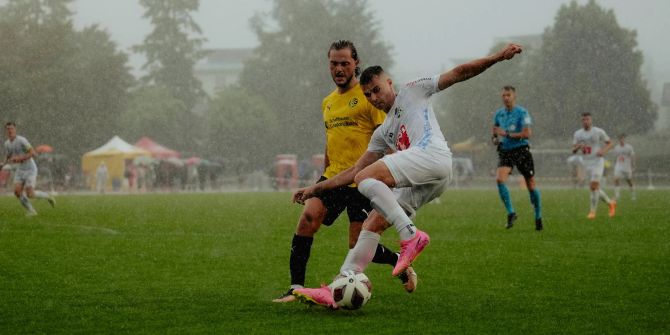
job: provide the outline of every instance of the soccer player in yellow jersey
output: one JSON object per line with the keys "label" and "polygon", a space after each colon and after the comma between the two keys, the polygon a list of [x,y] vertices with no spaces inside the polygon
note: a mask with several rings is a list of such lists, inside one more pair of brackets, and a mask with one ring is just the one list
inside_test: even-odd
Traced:
{"label": "soccer player in yellow jersey", "polygon": [[[325,170],[319,181],[326,180],[347,169],[351,168],[366,150],[373,132],[384,120],[386,114],[369,103],[359,85],[358,78],[360,71],[357,51],[352,41],[340,40],[331,44],[328,54],[330,73],[337,88],[323,100],[322,107],[326,135]],[[356,243],[364,221],[372,208],[368,199],[358,192],[355,183],[328,191],[306,201],[292,241],[290,260],[291,288],[273,302],[294,302],[297,298],[292,294],[293,290],[304,287],[306,269],[314,236],[322,224],[329,227],[346,207],[350,223],[349,230],[349,249],[353,248]],[[378,243],[372,262],[395,266],[399,255]],[[407,292],[414,292],[418,278],[410,266],[400,277]]]}

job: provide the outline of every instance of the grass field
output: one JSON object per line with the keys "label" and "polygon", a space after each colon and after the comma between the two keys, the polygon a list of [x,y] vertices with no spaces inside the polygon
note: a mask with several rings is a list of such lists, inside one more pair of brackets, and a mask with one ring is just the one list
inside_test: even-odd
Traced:
{"label": "grass field", "polygon": [[[373,264],[366,271],[374,286],[372,300],[359,311],[333,311],[301,304],[274,304],[269,301],[287,289],[290,241],[301,207],[290,203],[289,193],[251,193],[108,196],[61,196],[56,209],[50,209],[45,202],[35,204],[41,215],[27,219],[15,198],[0,197],[0,333],[194,333],[243,334],[256,333],[401,334],[463,334],[467,333],[530,334],[534,333],[651,334],[670,333],[670,191],[640,191],[636,202],[629,201],[625,192],[616,217],[610,220],[602,204],[597,220],[587,221],[588,195],[586,190],[544,190],[545,231],[535,232],[526,192],[512,192],[520,218],[512,230],[503,229],[505,213],[494,190],[447,191],[440,204],[431,204],[420,210],[416,224],[431,235],[432,242],[415,264],[420,279],[417,291],[408,295],[390,274],[391,267]],[[333,227],[322,229],[316,237],[308,270],[307,284],[313,286],[329,281],[337,272],[346,252],[346,221],[341,218]],[[397,249],[397,235],[392,228],[383,238],[383,244]]]}

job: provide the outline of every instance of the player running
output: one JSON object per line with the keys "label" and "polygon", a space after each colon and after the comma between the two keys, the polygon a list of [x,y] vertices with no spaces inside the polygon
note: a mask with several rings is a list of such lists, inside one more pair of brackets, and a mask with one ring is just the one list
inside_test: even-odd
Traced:
{"label": "player running", "polygon": [[[392,225],[400,236],[401,252],[400,257],[392,273],[395,277],[404,271],[429,243],[429,235],[416,228],[412,220],[418,208],[441,195],[446,188],[452,174],[452,155],[429,102],[431,96],[455,84],[477,75],[496,63],[512,58],[523,50],[517,45],[511,44],[493,55],[461,65],[445,73],[431,77],[418,79],[401,86],[400,90],[396,93],[391,79],[380,66],[373,66],[366,69],[361,76],[361,85],[367,100],[375,106],[388,114],[383,124],[375,130],[366,151],[354,166],[325,181],[297,190],[292,197],[295,202],[302,202],[326,191],[356,182],[360,192],[370,199],[374,209],[365,221],[356,245],[349,252],[339,272],[363,272],[372,259],[382,232]],[[337,308],[329,286],[316,289],[297,289],[292,293],[302,300],[331,308]],[[390,149],[396,152],[385,155]]]}
{"label": "player running", "polygon": [[496,179],[499,195],[507,211],[507,221],[506,228],[512,228],[517,216],[513,206],[509,191],[505,183],[515,165],[524,178],[530,197],[530,201],[534,208],[535,222],[535,229],[539,231],[543,229],[540,193],[536,186],[534,176],[534,164],[529,144],[529,138],[531,134],[531,117],[525,108],[516,104],[516,89],[512,86],[505,86],[502,90],[502,99],[504,107],[497,110],[494,116],[493,136],[492,141],[498,148],[499,162],[496,171]]}
{"label": "player running", "polygon": [[[364,152],[373,132],[384,120],[385,114],[373,106],[366,100],[357,78],[360,71],[357,50],[352,42],[344,40],[333,42],[328,52],[331,76],[337,88],[323,100],[322,108],[326,134],[325,170],[319,182],[326,180],[351,167]],[[296,300],[292,290],[304,287],[306,270],[314,237],[321,225],[330,226],[346,208],[349,219],[349,248],[353,248],[359,235],[363,222],[371,210],[370,201],[359,193],[355,185],[350,182],[322,193],[306,202],[293,237],[290,258],[291,286],[287,292],[273,301],[278,302],[290,302]],[[395,266],[399,255],[380,244],[373,251],[373,262]],[[400,278],[405,289],[409,292],[415,291],[418,277],[410,267]]]}
{"label": "player running", "polygon": [[592,126],[592,117],[590,113],[586,112],[582,114],[582,128],[574,132],[572,154],[581,152],[586,176],[590,181],[590,209],[587,219],[595,219],[599,199],[608,204],[610,218],[615,215],[616,205],[616,201],[610,199],[606,193],[600,187],[600,181],[603,175],[604,169],[604,155],[612,148],[613,144],[609,137],[603,129]]}
{"label": "player running", "polygon": [[626,136],[623,134],[619,136],[619,144],[614,147],[612,151],[616,156],[616,161],[614,169],[615,199],[617,202],[620,197],[620,179],[624,178],[630,187],[632,200],[636,200],[636,192],[633,181],[633,173],[635,169],[635,154],[632,145],[625,143]]}
{"label": "player running", "polygon": [[31,204],[30,199],[35,198],[47,200],[53,208],[55,205],[55,199],[45,192],[34,190],[37,178],[38,170],[33,158],[35,155],[35,151],[25,137],[17,135],[17,130],[14,122],[7,122],[5,128],[7,139],[5,142],[6,158],[3,164],[12,164],[14,177],[14,194],[19,200],[22,206],[27,209],[26,216],[34,216],[38,214]]}

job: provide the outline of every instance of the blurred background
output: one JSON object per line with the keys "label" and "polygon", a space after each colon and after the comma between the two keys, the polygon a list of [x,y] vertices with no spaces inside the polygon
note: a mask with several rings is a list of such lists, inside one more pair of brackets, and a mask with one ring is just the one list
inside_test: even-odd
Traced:
{"label": "blurred background", "polygon": [[[532,146],[540,185],[581,188],[580,170],[568,162],[573,133],[580,127],[580,113],[592,112],[595,125],[604,129],[615,142],[618,134],[626,134],[637,155],[636,182],[647,188],[670,185],[670,47],[667,22],[670,2],[662,0],[539,1],[519,0],[492,3],[484,0],[459,1],[269,0],[229,1],[203,0],[0,0],[0,116],[4,122],[14,121],[38,152],[39,188],[59,192],[115,192],[281,190],[311,183],[319,176],[323,163],[324,133],[320,101],[335,88],[328,72],[327,49],[334,40],[349,39],[356,43],[363,67],[378,64],[386,67],[397,83],[442,72],[456,65],[489,54],[508,42],[523,44],[524,54],[435,96],[433,103],[443,131],[455,155],[455,187],[491,186],[498,157],[489,140],[493,114],[501,105],[500,88],[506,84],[517,87],[517,103],[527,108],[534,119]],[[0,171],[0,189],[11,192],[10,170]]]}

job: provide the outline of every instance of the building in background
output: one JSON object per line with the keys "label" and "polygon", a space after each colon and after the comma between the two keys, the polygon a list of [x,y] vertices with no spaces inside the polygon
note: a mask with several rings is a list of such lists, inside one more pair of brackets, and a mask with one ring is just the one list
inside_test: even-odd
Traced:
{"label": "building in background", "polygon": [[211,98],[220,90],[233,84],[237,83],[245,61],[253,54],[253,49],[210,49],[205,51],[205,56],[194,66],[195,76],[201,81],[203,89]]}

